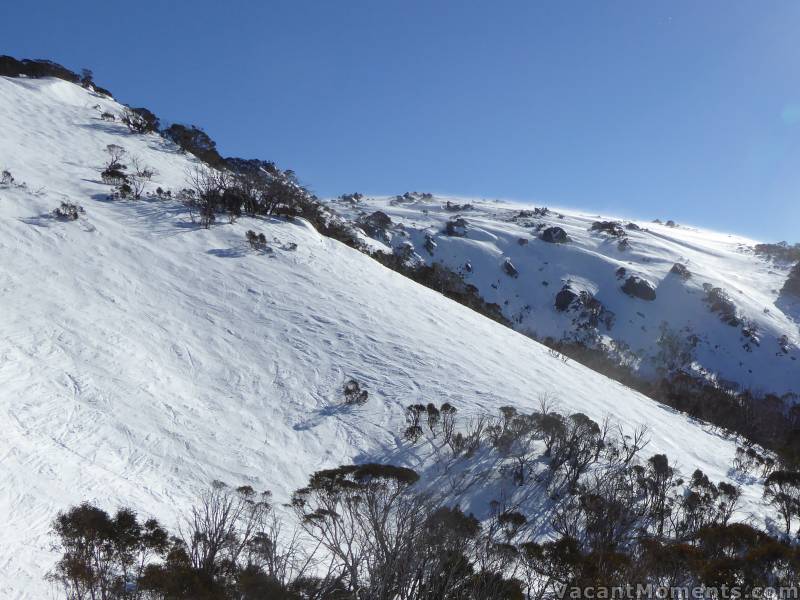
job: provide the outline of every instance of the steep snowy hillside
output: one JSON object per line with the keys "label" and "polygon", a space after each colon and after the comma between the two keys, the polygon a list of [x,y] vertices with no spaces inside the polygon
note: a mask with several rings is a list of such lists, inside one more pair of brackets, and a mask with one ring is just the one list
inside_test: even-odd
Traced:
{"label": "steep snowy hillside", "polygon": [[[650,452],[665,452],[684,469],[702,468],[714,481],[728,480],[736,443],[574,362],[562,362],[540,345],[390,271],[367,256],[320,235],[302,220],[248,219],[203,229],[191,222],[182,204],[152,197],[138,201],[109,200],[110,187],[98,179],[109,143],[119,145],[156,171],[147,189],[181,189],[193,161],[156,135],[132,135],[120,123],[101,120],[101,112],[120,113],[122,106],[65,81],[0,78],[0,163],[15,179],[0,186],[0,251],[3,328],[0,347],[0,418],[4,424],[0,453],[0,597],[47,598],[43,574],[53,562],[47,528],[56,511],[88,498],[111,510],[120,504],[138,507],[172,523],[197,491],[214,479],[271,490],[283,502],[314,470],[357,460],[389,458],[417,467],[424,459],[401,438],[404,407],[413,402],[450,402],[465,414],[510,405],[532,411],[541,392],[552,394],[565,410],[581,410],[596,420],[610,414],[630,430],[644,422],[652,428]],[[584,232],[591,219],[570,217],[562,221],[575,242],[551,248],[531,239],[527,247],[516,244],[524,229],[482,210],[469,219],[466,238],[439,237],[435,258],[473,262],[474,279],[486,285],[499,280],[496,300],[507,297],[509,315],[531,304],[520,326],[542,316],[539,334],[559,333],[569,318],[548,310],[564,275],[600,292],[634,346],[651,344],[659,317],[689,309],[709,327],[709,339],[740,348],[739,330],[720,325],[700,309],[698,282],[727,280],[725,287],[741,289],[748,311],[769,303],[778,278],[724,237],[712,239],[693,231],[631,232],[631,249],[616,256],[601,237]],[[775,309],[760,317],[762,345],[738,356],[766,357],[753,365],[754,377],[770,373],[789,388],[796,379],[788,367],[797,350],[776,357],[770,336],[797,329]],[[662,280],[674,254],[697,273],[688,288],[668,277],[658,287],[658,301],[648,304],[616,295],[615,265]],[[427,217],[416,207],[383,207],[406,220],[415,245],[440,209],[432,202]],[[764,520],[761,485],[746,480],[740,516]],[[366,406],[343,407],[342,385],[353,376],[370,392]],[[84,210],[76,221],[59,220],[49,213],[62,202],[80,203]],[[247,228],[264,234],[273,252],[253,252],[244,242]],[[520,271],[519,279],[508,279],[498,267],[508,255]]]}
{"label": "steep snowy hillside", "polygon": [[[731,385],[764,393],[800,393],[800,312],[780,294],[792,264],[773,263],[753,252],[754,240],[668,223],[633,222],[611,217],[505,203],[409,194],[391,198],[344,198],[331,202],[336,208],[361,223],[379,244],[427,263],[440,262],[464,275],[488,302],[497,304],[516,329],[536,337],[588,341],[613,347],[646,376],[653,376],[660,367],[691,368]],[[670,356],[667,365],[659,341],[666,331],[682,341],[685,358]]]}

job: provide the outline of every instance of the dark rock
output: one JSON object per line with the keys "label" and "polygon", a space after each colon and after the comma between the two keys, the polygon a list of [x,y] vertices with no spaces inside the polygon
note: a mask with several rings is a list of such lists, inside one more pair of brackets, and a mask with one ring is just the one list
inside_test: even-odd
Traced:
{"label": "dark rock", "polygon": [[560,227],[549,227],[542,232],[541,237],[542,240],[549,243],[566,243],[569,239],[564,229]]}
{"label": "dark rock", "polygon": [[386,231],[392,226],[391,218],[385,213],[381,211],[376,211],[371,214],[363,217],[359,220],[359,224],[366,234],[372,238],[381,240],[385,242],[390,241]]}
{"label": "dark rock", "polygon": [[617,279],[622,279],[626,276],[627,272],[626,268],[624,267],[619,267],[615,272]]}
{"label": "dark rock", "polygon": [[675,263],[670,270],[670,273],[677,275],[681,280],[686,281],[691,278],[691,273],[685,265],[679,263]]}
{"label": "dark rock", "polygon": [[425,239],[424,247],[429,253],[429,254],[433,255],[436,248],[437,248],[437,244],[433,238],[430,234],[426,234]]}
{"label": "dark rock", "polygon": [[578,294],[567,286],[565,286],[556,294],[555,301],[555,309],[561,312],[566,311],[574,301],[578,299]]}
{"label": "dark rock", "polygon": [[626,224],[625,229],[633,231],[637,231],[641,230],[641,227],[636,224],[632,222],[630,222]]}
{"label": "dark rock", "polygon": [[642,278],[635,276],[629,276],[622,287],[622,291],[633,297],[648,301],[653,301],[656,297],[655,287],[648,281]]}
{"label": "dark rock", "polygon": [[616,237],[621,237],[625,235],[620,223],[613,221],[595,221],[590,228],[591,231],[600,231]]}
{"label": "dark rock", "polygon": [[466,236],[467,221],[461,217],[457,217],[459,218],[452,219],[447,222],[445,228],[445,234],[449,236],[462,237]]}
{"label": "dark rock", "polygon": [[391,226],[392,224],[391,218],[385,213],[381,211],[376,211],[364,218],[364,222],[373,226],[385,229]]}
{"label": "dark rock", "polygon": [[524,238],[520,238],[518,239],[518,243],[520,246],[524,246],[528,244],[529,243],[528,239]]}
{"label": "dark rock", "polygon": [[503,264],[503,268],[506,273],[513,278],[518,277],[519,273],[515,266],[511,263],[510,259],[506,258]]}
{"label": "dark rock", "polygon": [[606,309],[601,302],[594,297],[591,293],[585,290],[575,291],[567,283],[555,296],[555,309],[561,312],[570,311],[573,315],[572,323],[575,331],[595,332],[602,323],[609,331],[612,327],[615,319],[614,313]]}
{"label": "dark rock", "polygon": [[451,201],[447,201],[443,208],[449,212],[458,212],[472,210],[473,206],[468,203],[462,204],[452,203]]}

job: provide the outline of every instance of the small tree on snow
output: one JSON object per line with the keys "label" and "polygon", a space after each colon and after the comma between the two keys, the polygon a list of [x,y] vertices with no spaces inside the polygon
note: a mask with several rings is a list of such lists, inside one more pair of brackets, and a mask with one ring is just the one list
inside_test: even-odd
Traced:
{"label": "small tree on snow", "polygon": [[124,169],[125,167],[121,161],[126,152],[126,151],[122,146],[115,144],[110,144],[106,146],[106,151],[109,156],[109,161],[106,165],[106,170],[115,169]]}
{"label": "small tree on snow", "polygon": [[262,233],[256,234],[256,232],[252,230],[248,230],[246,233],[246,238],[248,242],[252,249],[257,250],[262,250],[266,248],[267,242],[265,235]]}

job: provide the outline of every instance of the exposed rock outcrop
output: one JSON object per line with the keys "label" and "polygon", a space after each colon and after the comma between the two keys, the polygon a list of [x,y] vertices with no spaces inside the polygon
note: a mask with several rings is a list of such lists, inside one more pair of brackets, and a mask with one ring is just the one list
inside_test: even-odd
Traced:
{"label": "exposed rock outcrop", "polygon": [[541,235],[541,240],[550,243],[564,243],[570,240],[569,239],[564,229],[560,227],[554,226],[556,227],[550,227],[544,230]]}

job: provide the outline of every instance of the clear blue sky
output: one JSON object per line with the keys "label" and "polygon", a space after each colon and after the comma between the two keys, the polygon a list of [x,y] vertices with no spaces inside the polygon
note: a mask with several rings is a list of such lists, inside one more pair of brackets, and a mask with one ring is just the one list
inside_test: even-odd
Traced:
{"label": "clear blue sky", "polygon": [[800,241],[800,2],[792,1],[483,1],[345,0],[112,2],[11,0],[0,4],[0,53],[53,59],[73,69],[92,67],[97,81],[125,103],[148,107],[166,120],[192,123],[206,128],[224,154],[269,159],[294,170],[316,193],[327,196],[356,191],[387,194],[413,190],[518,200],[647,218],[668,218],[771,240]]}

